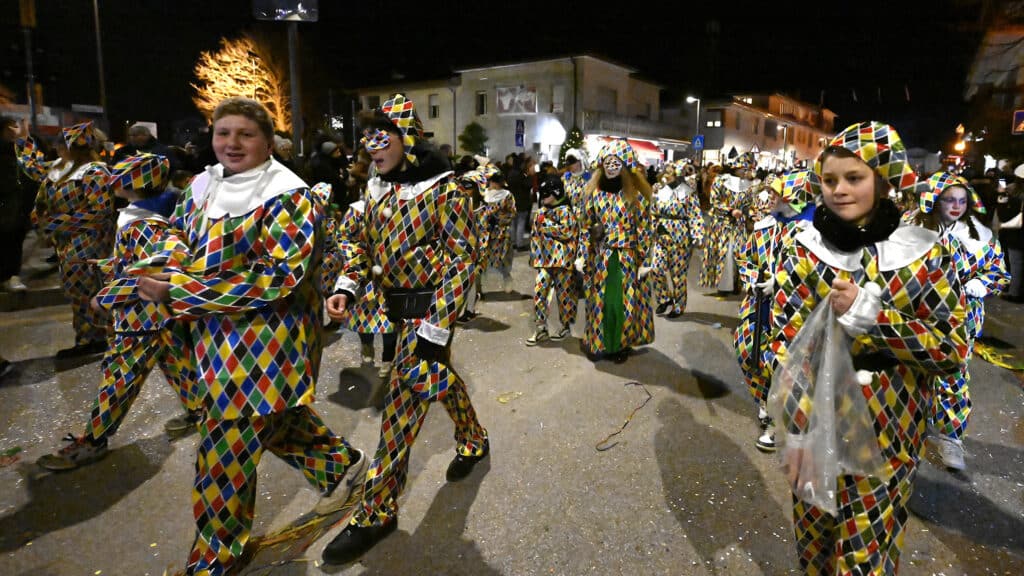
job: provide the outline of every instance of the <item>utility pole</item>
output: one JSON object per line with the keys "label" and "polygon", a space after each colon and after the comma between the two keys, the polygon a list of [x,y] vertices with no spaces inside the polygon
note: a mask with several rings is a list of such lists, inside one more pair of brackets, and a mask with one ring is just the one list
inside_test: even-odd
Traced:
{"label": "utility pole", "polygon": [[93,0],[95,33],[96,37],[97,52],[98,74],[100,97],[100,105],[102,109],[102,113],[104,129],[109,129],[104,72],[100,25],[98,4],[98,0]]}
{"label": "utility pole", "polygon": [[26,71],[26,92],[30,113],[30,119],[31,133],[37,134],[37,111],[35,95],[35,82],[32,53],[32,30],[36,25],[35,0],[20,0],[19,4],[21,25],[23,30],[25,45]]}

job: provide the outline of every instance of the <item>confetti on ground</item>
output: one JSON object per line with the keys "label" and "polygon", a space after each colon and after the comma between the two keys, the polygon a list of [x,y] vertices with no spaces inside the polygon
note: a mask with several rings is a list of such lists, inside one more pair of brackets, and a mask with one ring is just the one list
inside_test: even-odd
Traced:
{"label": "confetti on ground", "polygon": [[618,430],[610,434],[604,439],[595,445],[596,451],[605,451],[610,449],[617,445],[619,441],[607,444],[612,438],[620,434],[630,422],[636,413],[645,406],[654,397],[643,384],[635,381],[624,383],[624,387],[633,386],[639,386],[644,392],[646,396],[642,403],[637,406],[630,414]]}
{"label": "confetti on ground", "polygon": [[497,396],[497,400],[499,403],[506,404],[522,396],[524,394],[519,391],[514,391],[501,394]]}
{"label": "confetti on ground", "polygon": [[19,461],[20,459],[19,453],[23,451],[21,447],[14,447],[0,452],[0,468],[13,464]]}
{"label": "confetti on ground", "polygon": [[1014,371],[1024,371],[1024,360],[1022,360],[1012,353],[1006,353],[998,351],[995,347],[981,341],[975,341],[974,346],[974,352],[980,357],[986,361],[998,367]]}

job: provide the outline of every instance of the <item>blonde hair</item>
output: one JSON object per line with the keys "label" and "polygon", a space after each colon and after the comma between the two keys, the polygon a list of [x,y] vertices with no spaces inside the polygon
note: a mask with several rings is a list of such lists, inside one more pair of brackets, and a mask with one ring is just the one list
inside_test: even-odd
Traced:
{"label": "blonde hair", "polygon": [[230,97],[220,102],[213,112],[212,119],[214,123],[224,117],[233,115],[242,116],[255,122],[271,144],[274,140],[273,122],[266,107],[256,100],[242,97]]}

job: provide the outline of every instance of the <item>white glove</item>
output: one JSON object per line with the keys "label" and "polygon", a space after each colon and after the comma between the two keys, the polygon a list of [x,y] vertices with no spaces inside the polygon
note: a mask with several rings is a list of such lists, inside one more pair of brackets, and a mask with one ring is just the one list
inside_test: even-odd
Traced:
{"label": "white glove", "polygon": [[755,288],[759,289],[763,294],[771,293],[774,289],[775,284],[773,275],[763,281],[754,284]]}
{"label": "white glove", "polygon": [[585,263],[583,258],[577,258],[574,262],[574,267],[580,274],[584,274]]}
{"label": "white glove", "polygon": [[965,293],[969,296],[977,298],[983,298],[987,295],[988,291],[983,282],[976,278],[967,282],[964,286]]}
{"label": "white glove", "polygon": [[638,275],[639,279],[644,279],[652,270],[652,268],[648,267],[641,266],[638,271]]}

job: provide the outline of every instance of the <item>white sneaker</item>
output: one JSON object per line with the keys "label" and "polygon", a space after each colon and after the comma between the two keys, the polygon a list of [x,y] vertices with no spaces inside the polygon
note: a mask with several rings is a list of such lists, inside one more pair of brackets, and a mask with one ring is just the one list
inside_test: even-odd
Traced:
{"label": "white sneaker", "polygon": [[549,334],[546,329],[537,329],[533,335],[526,340],[526,346],[534,346],[541,342],[545,341],[549,339]]}
{"label": "white sneaker", "polygon": [[944,465],[948,468],[960,471],[964,470],[966,467],[964,459],[965,453],[962,440],[949,437],[941,434],[938,434],[933,436],[939,455]]}
{"label": "white sneaker", "polygon": [[19,276],[15,275],[9,278],[4,284],[4,288],[10,292],[19,292],[26,291],[28,288],[22,281]]}
{"label": "white sneaker", "polygon": [[770,418],[764,405],[759,404],[757,417],[759,424],[761,430],[764,431],[771,422],[771,418]]}
{"label": "white sneaker", "polygon": [[358,455],[360,459],[349,466],[342,478],[332,491],[326,494],[322,495],[314,510],[317,514],[324,515],[340,510],[351,497],[356,490],[362,490],[365,484],[366,471],[369,464],[368,458],[364,452],[351,447],[350,451]]}
{"label": "white sneaker", "polygon": [[361,362],[364,364],[373,364],[374,358],[374,350],[372,344],[362,344],[361,347]]}
{"label": "white sneaker", "polygon": [[774,452],[778,449],[775,440],[775,428],[774,424],[769,422],[769,423],[765,428],[763,432],[756,442],[756,446],[760,451],[768,453]]}
{"label": "white sneaker", "polygon": [[378,371],[378,376],[383,379],[386,379],[390,377],[392,366],[392,362],[382,362],[380,367]]}

